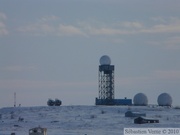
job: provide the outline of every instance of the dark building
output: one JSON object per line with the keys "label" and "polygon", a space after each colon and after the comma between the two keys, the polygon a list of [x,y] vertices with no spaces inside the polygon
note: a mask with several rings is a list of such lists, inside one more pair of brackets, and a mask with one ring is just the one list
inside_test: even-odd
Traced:
{"label": "dark building", "polygon": [[134,123],[136,124],[140,124],[151,123],[159,123],[159,120],[150,118],[142,117],[138,117],[134,119]]}
{"label": "dark building", "polygon": [[144,116],[145,118],[146,114],[144,113],[136,112],[128,111],[125,113],[125,117],[137,117]]}

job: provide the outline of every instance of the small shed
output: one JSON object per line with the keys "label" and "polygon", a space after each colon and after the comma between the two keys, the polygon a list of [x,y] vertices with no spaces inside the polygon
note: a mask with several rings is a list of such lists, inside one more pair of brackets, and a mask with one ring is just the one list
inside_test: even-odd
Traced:
{"label": "small shed", "polygon": [[136,124],[140,124],[151,123],[159,123],[159,120],[157,119],[148,118],[144,117],[138,117],[134,119],[134,123]]}
{"label": "small shed", "polygon": [[38,127],[30,129],[29,130],[29,135],[47,135],[47,129],[45,128]]}
{"label": "small shed", "polygon": [[144,116],[145,118],[146,114],[147,113],[143,113],[137,112],[127,111],[125,114],[125,117],[139,117]]}

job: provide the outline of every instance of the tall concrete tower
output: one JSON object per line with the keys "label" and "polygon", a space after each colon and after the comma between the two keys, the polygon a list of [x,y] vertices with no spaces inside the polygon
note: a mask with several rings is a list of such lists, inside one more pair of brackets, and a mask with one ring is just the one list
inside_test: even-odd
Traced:
{"label": "tall concrete tower", "polygon": [[99,86],[99,95],[98,100],[96,97],[96,105],[113,105],[114,103],[114,65],[111,65],[111,60],[109,56],[105,55],[100,58],[99,72],[98,76]]}

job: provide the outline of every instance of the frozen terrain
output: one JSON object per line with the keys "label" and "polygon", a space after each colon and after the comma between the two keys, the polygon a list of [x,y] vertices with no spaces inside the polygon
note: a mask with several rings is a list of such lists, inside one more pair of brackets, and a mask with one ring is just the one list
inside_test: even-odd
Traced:
{"label": "frozen terrain", "polygon": [[[47,135],[123,135],[123,128],[134,127],[180,127],[180,110],[171,108],[163,107],[150,107],[146,106],[142,107],[132,106],[131,107],[125,106],[64,106],[56,107],[58,106],[50,107],[32,107],[0,108],[0,135],[9,135],[14,132],[17,135],[28,135],[28,129],[40,126],[47,129]],[[125,117],[125,113],[129,108],[133,111],[146,113],[146,116],[149,117],[159,119],[160,123],[152,124],[134,124],[134,118],[129,118]],[[19,118],[22,118],[20,122]]]}

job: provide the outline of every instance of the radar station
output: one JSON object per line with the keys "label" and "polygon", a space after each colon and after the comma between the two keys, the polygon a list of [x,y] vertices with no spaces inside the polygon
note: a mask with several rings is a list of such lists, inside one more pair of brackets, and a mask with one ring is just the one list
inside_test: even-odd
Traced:
{"label": "radar station", "polygon": [[104,55],[100,58],[99,63],[100,61],[98,76],[98,88],[99,94],[97,99],[96,97],[96,105],[130,105],[132,104],[132,100],[130,99],[115,99],[114,82],[114,72],[115,66],[113,65],[111,65],[111,60],[109,56],[105,55]]}

